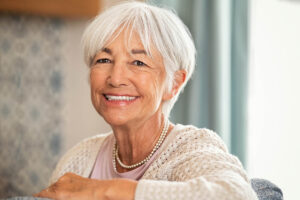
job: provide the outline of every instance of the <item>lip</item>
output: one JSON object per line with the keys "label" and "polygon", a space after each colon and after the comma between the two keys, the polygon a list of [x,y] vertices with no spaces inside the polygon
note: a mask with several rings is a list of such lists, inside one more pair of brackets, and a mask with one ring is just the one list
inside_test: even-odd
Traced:
{"label": "lip", "polygon": [[[136,102],[139,98],[139,96],[132,95],[126,94],[109,93],[104,93],[103,92],[102,97],[104,100],[106,106],[113,107],[123,107],[131,105],[135,103],[136,103]],[[129,101],[127,100],[117,100],[109,101],[105,96],[105,95],[118,96],[137,97],[134,99]]]}
{"label": "lip", "polygon": [[140,97],[136,95],[125,94],[111,93],[103,93],[103,95],[107,95],[116,96],[122,96],[135,97]]}

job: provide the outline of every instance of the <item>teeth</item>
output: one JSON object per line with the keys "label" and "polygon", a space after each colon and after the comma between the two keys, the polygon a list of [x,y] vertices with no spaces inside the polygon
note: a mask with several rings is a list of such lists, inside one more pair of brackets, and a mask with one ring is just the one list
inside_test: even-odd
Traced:
{"label": "teeth", "polygon": [[105,95],[106,98],[110,101],[116,101],[120,100],[118,101],[122,100],[125,101],[123,100],[127,101],[130,101],[135,99],[137,97],[123,96],[119,96]]}

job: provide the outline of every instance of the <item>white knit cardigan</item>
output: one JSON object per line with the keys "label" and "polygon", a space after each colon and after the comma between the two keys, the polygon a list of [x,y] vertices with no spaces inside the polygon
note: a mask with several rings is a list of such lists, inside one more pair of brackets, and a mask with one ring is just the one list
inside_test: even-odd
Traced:
{"label": "white knit cardigan", "polygon": [[[164,142],[160,149],[160,154],[156,160],[152,163],[138,183],[135,195],[135,200],[163,200],[165,199],[172,200],[250,200],[257,199],[255,192],[252,189],[246,174],[239,160],[234,156],[228,153],[227,149],[223,142],[217,134],[207,129],[201,129],[191,126],[180,126],[182,127],[171,134],[175,134],[172,140],[168,142]],[[101,134],[85,140],[75,146],[64,155],[57,165],[50,180],[50,184],[54,182],[66,172],[72,172],[84,177],[89,177],[95,163],[99,149],[103,141],[110,134]]]}

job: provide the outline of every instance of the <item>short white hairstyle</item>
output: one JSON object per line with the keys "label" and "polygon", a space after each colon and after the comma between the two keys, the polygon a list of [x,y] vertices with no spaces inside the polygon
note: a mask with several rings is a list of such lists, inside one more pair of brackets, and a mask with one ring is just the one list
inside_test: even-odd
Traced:
{"label": "short white hairstyle", "polygon": [[133,1],[119,4],[110,8],[99,15],[94,19],[86,29],[82,38],[82,42],[84,53],[84,58],[87,65],[91,66],[94,58],[99,51],[111,40],[117,37],[113,35],[118,31],[117,35],[124,30],[128,32],[128,40],[130,40],[133,31],[138,34],[145,49],[147,54],[151,55],[150,44],[154,46],[162,56],[164,65],[166,72],[166,79],[167,90],[171,91],[174,81],[174,73],[179,70],[184,70],[187,72],[185,81],[179,89],[176,95],[171,99],[163,103],[162,110],[165,117],[168,118],[171,110],[177,100],[180,93],[183,89],[193,73],[195,66],[195,60],[196,50],[189,30],[174,12],[165,8],[161,8],[145,3]]}

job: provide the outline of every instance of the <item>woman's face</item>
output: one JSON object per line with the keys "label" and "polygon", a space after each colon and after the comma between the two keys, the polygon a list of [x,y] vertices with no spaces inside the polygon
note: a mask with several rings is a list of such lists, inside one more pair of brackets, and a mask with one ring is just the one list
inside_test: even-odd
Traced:
{"label": "woman's face", "polygon": [[166,74],[162,57],[156,49],[151,49],[152,57],[147,55],[137,34],[133,34],[132,40],[128,43],[123,32],[113,42],[109,42],[94,58],[90,71],[91,95],[93,105],[99,114],[111,125],[121,125],[140,122],[144,121],[161,114],[162,102],[169,99],[169,95],[164,93],[165,89],[164,81]]}

